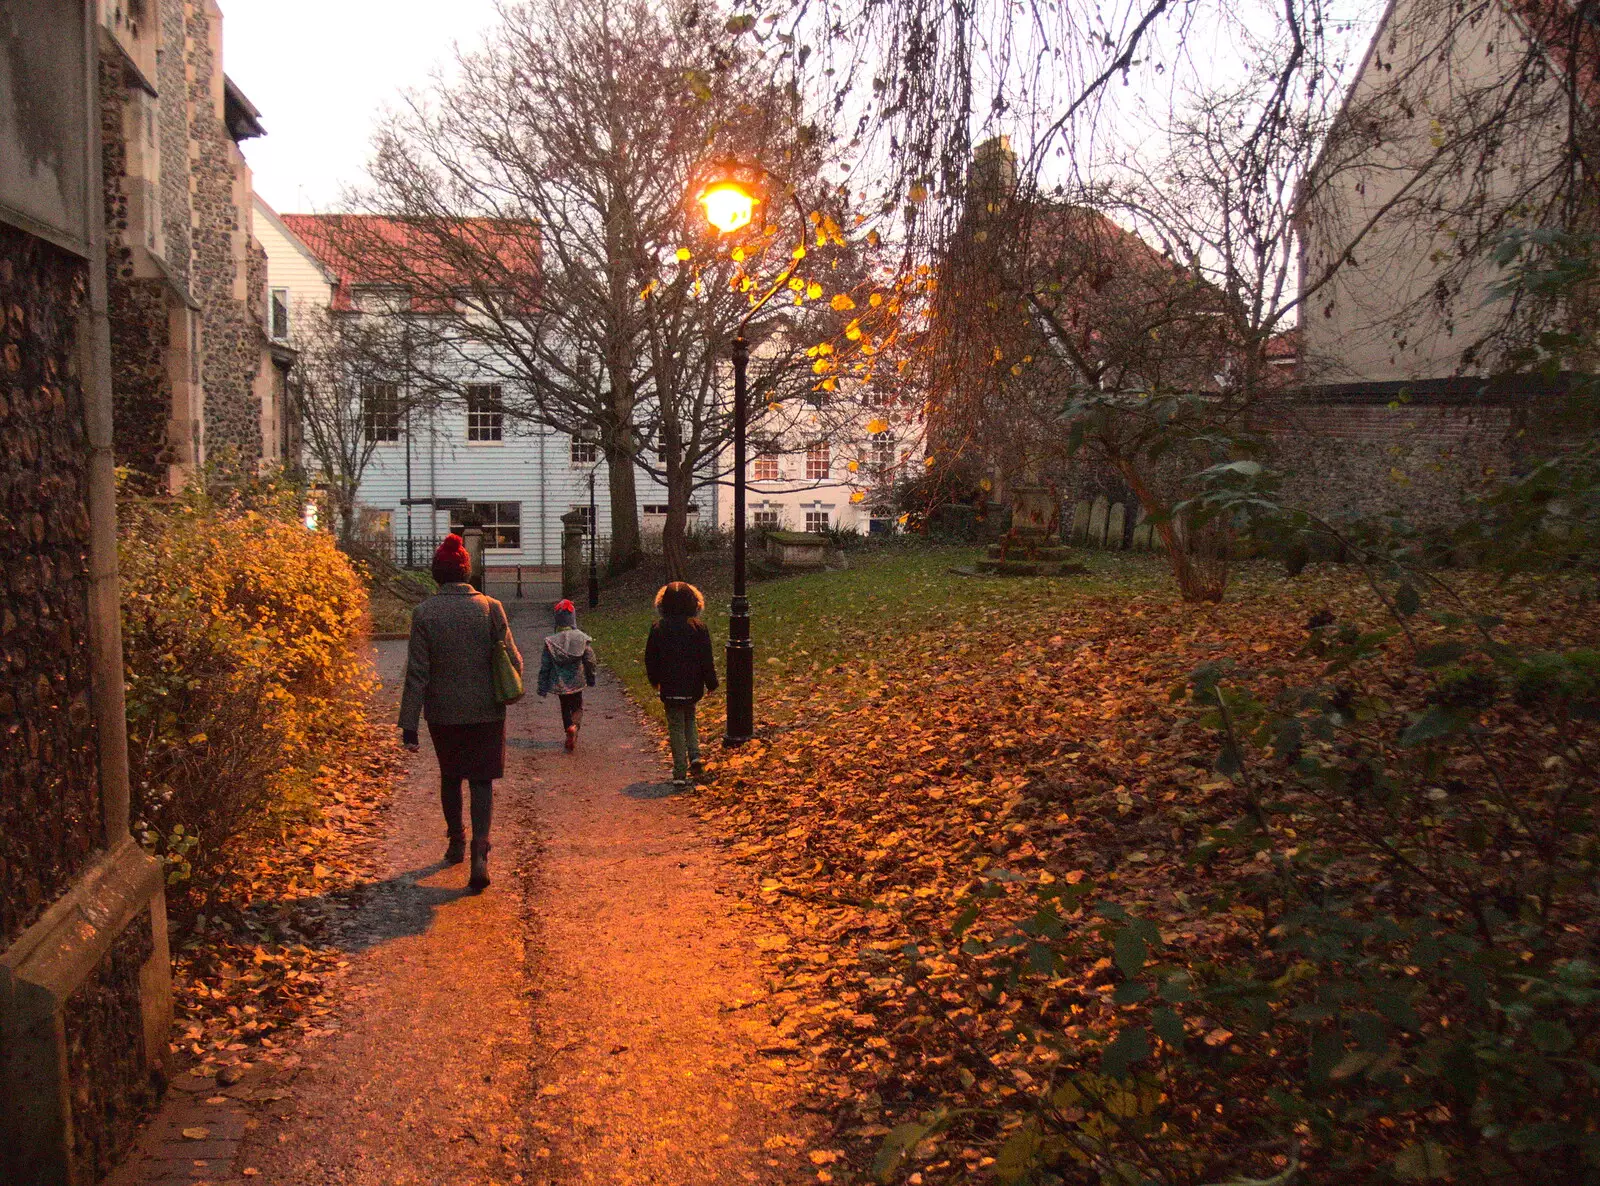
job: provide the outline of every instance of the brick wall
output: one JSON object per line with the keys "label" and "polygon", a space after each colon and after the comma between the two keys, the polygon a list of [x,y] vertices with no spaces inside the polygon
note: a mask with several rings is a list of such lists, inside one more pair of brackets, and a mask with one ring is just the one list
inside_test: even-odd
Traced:
{"label": "brick wall", "polygon": [[86,289],[83,263],[13,228],[0,224],[0,309],[3,313],[3,361],[0,365],[0,948],[11,941],[63,892],[94,851],[100,828],[97,758],[89,704],[87,469],[83,396],[76,371],[75,320]]}

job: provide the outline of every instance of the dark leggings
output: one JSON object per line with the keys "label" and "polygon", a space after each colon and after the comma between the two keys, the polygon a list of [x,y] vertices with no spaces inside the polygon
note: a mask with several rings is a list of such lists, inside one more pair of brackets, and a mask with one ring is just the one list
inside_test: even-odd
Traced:
{"label": "dark leggings", "polygon": [[[470,780],[471,801],[470,810],[473,838],[487,840],[490,831],[492,815],[492,780]],[[462,780],[446,777],[441,779],[441,801],[449,836],[464,836],[462,815],[463,809]]]}
{"label": "dark leggings", "polygon": [[560,694],[559,699],[562,718],[562,724],[564,729],[572,726],[574,722],[574,713],[583,709],[583,694],[580,692]]}

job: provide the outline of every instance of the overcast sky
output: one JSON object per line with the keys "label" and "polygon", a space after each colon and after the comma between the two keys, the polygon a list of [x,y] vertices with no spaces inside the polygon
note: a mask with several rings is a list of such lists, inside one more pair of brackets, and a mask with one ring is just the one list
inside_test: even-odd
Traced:
{"label": "overcast sky", "polygon": [[260,110],[267,135],[244,143],[257,192],[280,213],[325,210],[336,204],[341,185],[359,180],[367,156],[373,122],[400,90],[424,83],[432,66],[450,57],[452,43],[474,44],[494,17],[494,0],[230,0],[221,0],[224,13],[224,55],[226,72]]}

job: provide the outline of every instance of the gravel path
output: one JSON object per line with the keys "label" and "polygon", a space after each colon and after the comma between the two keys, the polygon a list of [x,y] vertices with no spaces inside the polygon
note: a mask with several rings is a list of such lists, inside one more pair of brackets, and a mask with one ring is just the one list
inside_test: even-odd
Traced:
{"label": "gravel path", "polygon": [[[792,1107],[797,1091],[765,1009],[753,922],[681,798],[664,797],[663,767],[622,688],[604,672],[590,702],[578,754],[561,751],[557,707],[532,695],[510,713],[507,779],[497,784],[492,888],[480,896],[464,891],[467,866],[440,867],[443,842],[434,763],[425,741],[390,815],[389,879],[377,886],[345,937],[353,960],[339,1028],[307,1043],[287,1096],[247,1134],[234,1168],[257,1181],[293,1186],[524,1183],[678,1186],[817,1181],[805,1157],[813,1121]],[[392,686],[404,644],[380,644],[379,671]],[[525,650],[535,653],[541,629],[532,621],[517,623]]]}

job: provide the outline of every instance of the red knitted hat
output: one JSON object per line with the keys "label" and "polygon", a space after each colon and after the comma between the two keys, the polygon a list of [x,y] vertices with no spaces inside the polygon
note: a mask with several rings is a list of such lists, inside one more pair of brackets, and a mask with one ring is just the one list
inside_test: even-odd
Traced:
{"label": "red knitted hat", "polygon": [[461,537],[453,533],[446,536],[435,553],[432,562],[432,577],[439,584],[467,581],[471,569],[470,558]]}
{"label": "red knitted hat", "polygon": [[570,612],[575,614],[576,608],[573,602],[569,599],[563,599],[555,604],[552,608],[552,612],[558,613],[563,611]]}

